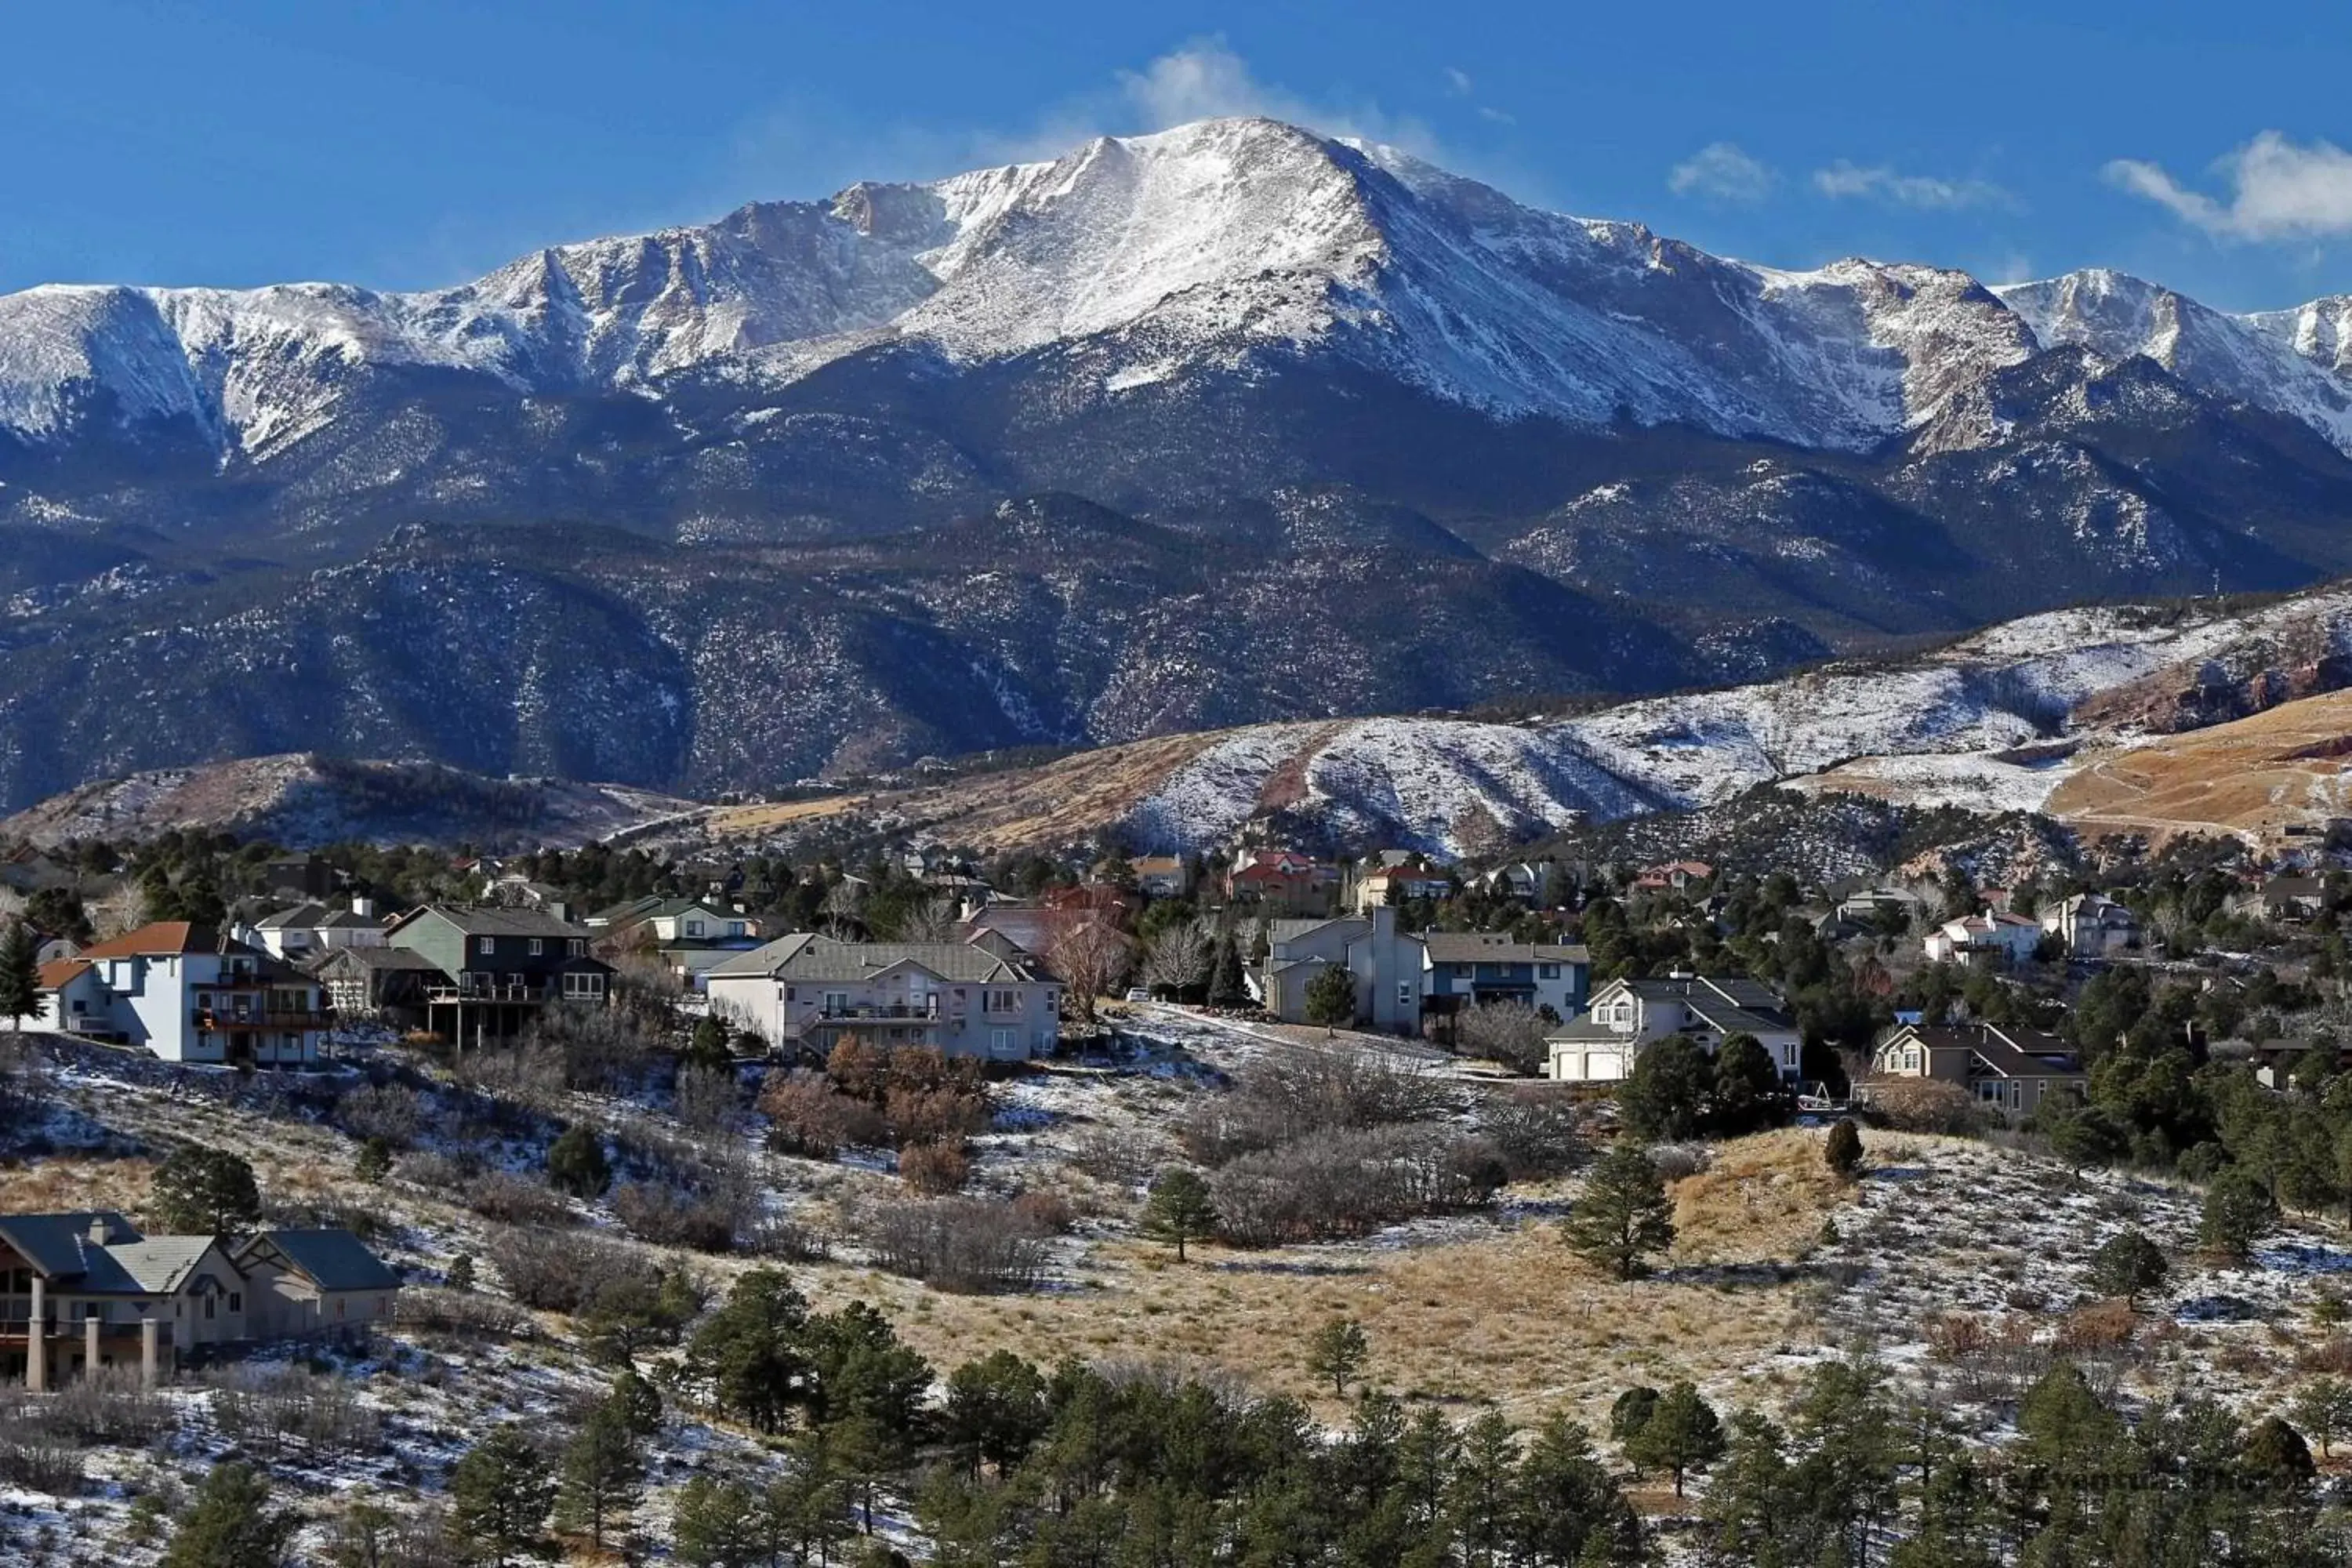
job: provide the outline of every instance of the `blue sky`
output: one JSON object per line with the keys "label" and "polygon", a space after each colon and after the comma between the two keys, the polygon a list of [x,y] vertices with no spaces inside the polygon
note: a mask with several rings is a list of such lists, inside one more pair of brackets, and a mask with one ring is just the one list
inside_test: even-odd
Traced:
{"label": "blue sky", "polygon": [[53,279],[249,285],[307,277],[411,288],[458,281],[545,243],[710,217],[747,200],[821,195],[853,179],[930,176],[1215,112],[1264,111],[1394,141],[1546,206],[1639,221],[1713,249],[1790,267],[1854,253],[1962,266],[1997,281],[2104,264],[2150,276],[2230,309],[2262,309],[2352,287],[2352,124],[2339,85],[2352,77],[2352,28],[2323,4],[1811,5],[1316,4],[1186,8],[1068,4],[703,3],[213,0],[201,5],[104,0],[14,0],[0,72],[0,290]]}

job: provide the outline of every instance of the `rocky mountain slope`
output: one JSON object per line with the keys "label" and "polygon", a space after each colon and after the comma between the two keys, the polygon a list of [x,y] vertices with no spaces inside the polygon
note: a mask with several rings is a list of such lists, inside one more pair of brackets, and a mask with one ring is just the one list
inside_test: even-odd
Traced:
{"label": "rocky mountain slope", "polygon": [[[2279,723],[2313,706],[2296,699],[2352,686],[2352,590],[2340,585],[2261,604],[2139,605],[2050,613],[2000,625],[1906,659],[1835,663],[1781,679],[1503,722],[1402,717],[1271,724],[1146,741],[1062,759],[1034,770],[961,780],[861,803],[860,811],[952,842],[1000,846],[1067,843],[1115,826],[1141,848],[1210,847],[1247,830],[1342,849],[1396,845],[1452,854],[1484,853],[1578,824],[1721,806],[1768,783],[1995,814],[2049,809],[2053,792],[2092,763],[2105,764],[2162,737],[2278,708]],[[721,813],[709,828],[757,830]]]}
{"label": "rocky mountain slope", "polygon": [[313,748],[694,792],[767,785],[1004,744],[1098,744],[1205,727],[1467,705],[1512,694],[1656,691],[1894,648],[2074,601],[2298,587],[2352,570],[2352,443],[2342,300],[2243,318],[2105,272],[1996,291],[1958,272],[1855,259],[1798,274],[1719,258],[1634,225],[1542,213],[1392,150],[1242,119],[1089,143],[1053,161],[745,208],[711,225],[550,248],[459,287],[409,295],[315,283],[247,290],[59,287],[0,297],[0,806],[130,770]]}

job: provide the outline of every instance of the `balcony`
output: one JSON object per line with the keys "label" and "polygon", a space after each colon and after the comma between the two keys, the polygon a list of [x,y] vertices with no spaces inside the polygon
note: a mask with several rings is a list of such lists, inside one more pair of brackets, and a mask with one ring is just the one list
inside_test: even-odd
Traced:
{"label": "balcony", "polygon": [[465,986],[426,986],[424,992],[425,999],[430,1005],[445,1005],[498,1003],[540,1003],[550,999],[552,994],[549,986],[526,984],[487,984]]}
{"label": "balcony", "polygon": [[333,1013],[330,1010],[281,1011],[247,1010],[223,1011],[199,1008],[192,1015],[194,1028],[208,1031],[231,1031],[244,1029],[269,1029],[291,1031],[315,1031],[333,1027]]}
{"label": "balcony", "polygon": [[937,1020],[940,1016],[937,999],[933,998],[923,1004],[888,1004],[827,1005],[820,1007],[814,1021],[826,1024],[852,1024],[861,1022],[899,1022]]}

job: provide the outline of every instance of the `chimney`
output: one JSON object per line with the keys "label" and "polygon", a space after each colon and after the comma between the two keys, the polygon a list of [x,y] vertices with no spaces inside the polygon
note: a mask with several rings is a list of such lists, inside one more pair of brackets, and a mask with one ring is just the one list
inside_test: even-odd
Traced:
{"label": "chimney", "polygon": [[354,894],[350,900],[351,913],[362,918],[373,918],[375,911],[374,900],[366,895]]}
{"label": "chimney", "polygon": [[94,1245],[104,1247],[109,1244],[111,1233],[110,1223],[106,1215],[99,1214],[91,1216],[89,1231],[89,1240]]}

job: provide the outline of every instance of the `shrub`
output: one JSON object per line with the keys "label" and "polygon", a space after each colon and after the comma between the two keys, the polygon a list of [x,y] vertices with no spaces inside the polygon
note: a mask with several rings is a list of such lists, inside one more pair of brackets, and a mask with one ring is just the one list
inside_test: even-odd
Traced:
{"label": "shrub", "polygon": [[1824,1160],[1829,1168],[1842,1177],[1852,1178],[1859,1169],[1864,1158],[1864,1148],[1858,1127],[1851,1118],[1841,1118],[1832,1128],[1824,1144]]}
{"label": "shrub", "polygon": [[1523,1075],[1533,1075],[1543,1071],[1549,1053],[1545,1037],[1550,1026],[1535,1008],[1523,1002],[1506,1001],[1471,1006],[1456,1016],[1455,1029],[1459,1047],[1465,1055],[1500,1063]]}
{"label": "shrub", "polygon": [[876,1266],[945,1290],[981,1293],[1030,1289],[1042,1279],[1048,1258],[1046,1247],[1032,1225],[1009,1205],[982,1199],[953,1197],[872,1206],[857,1219],[857,1238],[870,1252]]}
{"label": "shrub", "polygon": [[601,1142],[593,1129],[583,1123],[574,1123],[552,1142],[546,1156],[546,1171],[549,1185],[578,1198],[592,1198],[603,1195],[611,1185],[612,1173]]}
{"label": "shrub", "polygon": [[1511,1181],[1538,1180],[1567,1173],[1580,1163],[1586,1153],[1583,1116],[1570,1094],[1563,1089],[1517,1085],[1487,1108],[1480,1128],[1504,1159]]}
{"label": "shrub", "polygon": [[1060,1193],[1045,1189],[1030,1189],[1020,1194],[1012,1201],[1014,1211],[1041,1235],[1066,1234],[1075,1228],[1077,1215],[1070,1201]]}
{"label": "shrub", "polygon": [[315,1373],[297,1365],[238,1367],[219,1380],[212,1408],[217,1428],[243,1447],[274,1462],[295,1447],[315,1461],[383,1450],[382,1423],[373,1409],[360,1401],[352,1383],[338,1373]]}
{"label": "shrub", "polygon": [[1873,1080],[1868,1087],[1870,1110],[1889,1128],[1900,1131],[1957,1136],[1976,1134],[1983,1129],[1985,1110],[1960,1085],[1924,1079],[1893,1078]]}
{"label": "shrub", "polygon": [[333,1123],[349,1136],[363,1142],[378,1138],[396,1151],[414,1144],[426,1122],[422,1100],[415,1089],[400,1085],[367,1085],[349,1091],[336,1100],[332,1113]]}
{"label": "shrub", "polygon": [[685,1125],[704,1132],[722,1132],[732,1127],[741,1109],[740,1083],[733,1068],[688,1065],[679,1071],[675,1094],[675,1112]]}
{"label": "shrub", "polygon": [[570,1224],[572,1216],[567,1205],[543,1186],[503,1171],[490,1171],[477,1176],[463,1190],[463,1202],[477,1215],[504,1225],[553,1226]]}
{"label": "shrub", "polygon": [[940,1196],[961,1191],[970,1174],[969,1161],[961,1150],[948,1143],[916,1143],[901,1150],[898,1163],[899,1175],[912,1190],[928,1196]]}
{"label": "shrub", "polygon": [[571,1314],[586,1306],[604,1281],[619,1274],[646,1271],[635,1254],[623,1247],[581,1232],[509,1228],[494,1233],[485,1249],[485,1258],[497,1268],[515,1300],[527,1307]]}
{"label": "shrub", "polygon": [[1340,1049],[1292,1057],[1258,1058],[1243,1068],[1232,1091],[1213,1098],[1183,1125],[1179,1136],[1188,1153],[1202,1164],[1216,1165],[1248,1153],[1263,1152],[1328,1131],[1370,1129],[1433,1121],[1451,1108],[1452,1091],[1437,1076],[1370,1051]]}
{"label": "shrub", "polygon": [[489,1338],[512,1338],[529,1332],[530,1321],[514,1305],[498,1298],[467,1290],[411,1285],[404,1289],[395,1299],[395,1321],[404,1328]]}
{"label": "shrub", "polygon": [[171,1403],[143,1385],[135,1371],[101,1367],[94,1375],[78,1376],[61,1384],[38,1413],[37,1424],[52,1436],[84,1446],[142,1446],[173,1428],[176,1418]]}
{"label": "shrub", "polygon": [[736,1207],[727,1195],[657,1182],[626,1183],[613,1192],[611,1203],[614,1215],[630,1234],[649,1244],[717,1252],[731,1250],[736,1240]]}
{"label": "shrub", "polygon": [[830,1158],[846,1147],[877,1143],[885,1136],[883,1121],[876,1109],[839,1090],[828,1075],[800,1070],[790,1074],[771,1074],[757,1101],[757,1110],[770,1120],[769,1142],[780,1152],[816,1158]]}
{"label": "shrub", "polygon": [[1221,1237],[1239,1246],[1263,1246],[1362,1235],[1380,1226],[1420,1215],[1457,1212],[1486,1203],[1502,1184],[1502,1161],[1490,1146],[1434,1129],[1375,1127],[1329,1130],[1275,1149],[1237,1158],[1218,1168],[1209,1179]]}

